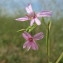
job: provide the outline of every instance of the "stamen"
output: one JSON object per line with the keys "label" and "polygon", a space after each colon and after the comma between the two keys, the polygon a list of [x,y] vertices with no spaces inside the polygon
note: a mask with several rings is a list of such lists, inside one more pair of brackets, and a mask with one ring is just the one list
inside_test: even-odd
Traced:
{"label": "stamen", "polygon": [[29,38],[29,41],[32,42],[33,40],[33,38]]}
{"label": "stamen", "polygon": [[25,15],[30,19],[30,20],[36,18],[36,15],[34,11],[33,13]]}

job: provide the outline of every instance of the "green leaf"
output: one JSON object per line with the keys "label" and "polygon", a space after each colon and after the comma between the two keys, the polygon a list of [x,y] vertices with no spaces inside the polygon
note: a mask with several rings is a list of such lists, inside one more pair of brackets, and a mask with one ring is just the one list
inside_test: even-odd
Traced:
{"label": "green leaf", "polygon": [[24,29],[20,29],[22,30],[18,30],[17,32],[21,32],[26,30]]}
{"label": "green leaf", "polygon": [[32,26],[28,26],[26,29],[26,31],[30,31],[29,30],[31,27]]}
{"label": "green leaf", "polygon": [[28,30],[28,32],[30,32],[35,29],[37,25],[35,25],[31,26]]}
{"label": "green leaf", "polygon": [[63,56],[63,51],[57,60],[56,63],[59,63]]}
{"label": "green leaf", "polygon": [[49,32],[51,28],[51,21],[49,21],[48,24]]}

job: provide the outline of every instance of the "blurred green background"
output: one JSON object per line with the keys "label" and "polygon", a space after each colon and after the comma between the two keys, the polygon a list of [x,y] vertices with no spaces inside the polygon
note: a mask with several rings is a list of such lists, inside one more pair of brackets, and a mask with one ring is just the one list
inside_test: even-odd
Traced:
{"label": "blurred green background", "polygon": [[[34,10],[37,12],[43,10],[49,10],[53,12],[52,15],[52,17],[46,18],[45,17],[45,21],[46,23],[49,19],[52,23],[51,31],[50,33],[51,49],[51,58],[50,60],[54,63],[55,63],[55,62],[63,51],[63,11],[62,13],[63,9],[62,7],[63,5],[61,4],[63,1],[61,0],[62,1],[56,0],[55,1],[53,0],[54,1],[46,0],[48,1],[44,0],[37,0],[33,1],[33,0],[28,1],[24,0],[24,2],[21,0],[12,0],[14,1],[10,0],[6,0],[8,1],[2,0],[0,3],[0,63],[47,63],[46,46],[45,37],[46,39],[45,35],[46,31],[45,32],[45,27],[43,22],[41,18],[42,24],[33,31],[32,30],[32,34],[38,33],[38,32],[42,31],[44,34],[44,38],[41,40],[37,41],[38,47],[39,45],[39,50],[35,51],[31,50],[27,52],[27,51],[22,48],[23,45],[25,41],[21,34],[21,32],[17,32],[17,30],[24,28],[28,28],[26,27],[29,26],[29,22],[28,21],[26,22],[19,22],[15,20],[16,18],[20,17],[25,16],[26,13],[24,8],[27,3],[31,2]],[[63,57],[60,62],[58,63],[63,63]],[[19,3],[20,2],[22,3]]]}

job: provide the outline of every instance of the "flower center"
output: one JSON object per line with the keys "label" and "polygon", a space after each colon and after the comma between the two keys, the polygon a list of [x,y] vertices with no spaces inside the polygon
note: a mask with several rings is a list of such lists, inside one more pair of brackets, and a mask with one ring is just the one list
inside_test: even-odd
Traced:
{"label": "flower center", "polygon": [[37,17],[36,16],[35,12],[33,12],[31,13],[27,15],[26,15],[29,19],[33,19]]}
{"label": "flower center", "polygon": [[29,41],[32,42],[33,40],[33,38],[29,38]]}

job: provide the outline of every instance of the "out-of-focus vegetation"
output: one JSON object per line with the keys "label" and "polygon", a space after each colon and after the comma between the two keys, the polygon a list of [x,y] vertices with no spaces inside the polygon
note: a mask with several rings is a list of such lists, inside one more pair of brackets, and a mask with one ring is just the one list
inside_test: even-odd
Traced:
{"label": "out-of-focus vegetation", "polygon": [[[45,31],[45,26],[42,20],[41,19],[42,23],[42,24],[33,31],[32,30],[32,34],[35,34],[42,31],[44,34],[44,38],[41,40],[37,41],[38,47],[39,45],[39,50],[35,51],[31,50],[27,52],[26,50],[22,48],[23,45],[25,41],[21,34],[23,33],[19,32],[16,32],[19,30],[23,28],[27,28],[29,24],[29,21],[23,22],[19,22],[15,20],[15,19],[20,17],[25,14],[25,8],[24,8],[26,4],[27,6],[28,0],[25,1],[25,0],[1,0],[0,3],[0,63],[47,63],[47,59],[46,46],[45,36],[46,34],[45,35],[46,29]],[[29,0],[33,5],[34,8],[32,9],[40,11],[41,10],[48,10],[52,11],[52,20],[51,18],[52,25],[50,34],[51,50],[51,56],[50,60],[54,63],[55,63],[58,58],[63,51],[63,17],[62,19],[63,13],[63,0],[58,1],[60,0]],[[63,63],[63,58],[62,58],[59,63]],[[46,20],[45,22],[47,22],[47,17]],[[39,3],[39,7],[38,5]]]}
{"label": "out-of-focus vegetation", "polygon": [[[21,33],[22,32],[17,32],[17,30],[24,28],[26,28],[29,24],[28,20],[27,22],[21,22],[15,21],[15,18],[9,18],[1,17],[0,20],[0,63],[47,63],[46,61],[47,57],[46,56],[47,52],[46,54],[46,49],[45,34],[45,27],[43,23],[43,21],[41,25],[42,26],[40,26],[33,31],[32,30],[32,34],[38,33],[38,32],[42,31],[44,34],[44,39],[43,39],[39,41],[37,41],[39,48],[39,50],[35,51],[31,50],[27,52],[27,51],[22,48],[23,44],[25,41],[22,36]],[[52,25],[50,34],[51,48],[51,59],[50,60],[54,63],[55,63],[55,62],[60,55],[63,51],[63,18],[60,19],[56,21],[52,20],[50,21],[52,21]],[[63,57],[62,60],[61,59],[60,63],[63,63]]]}

